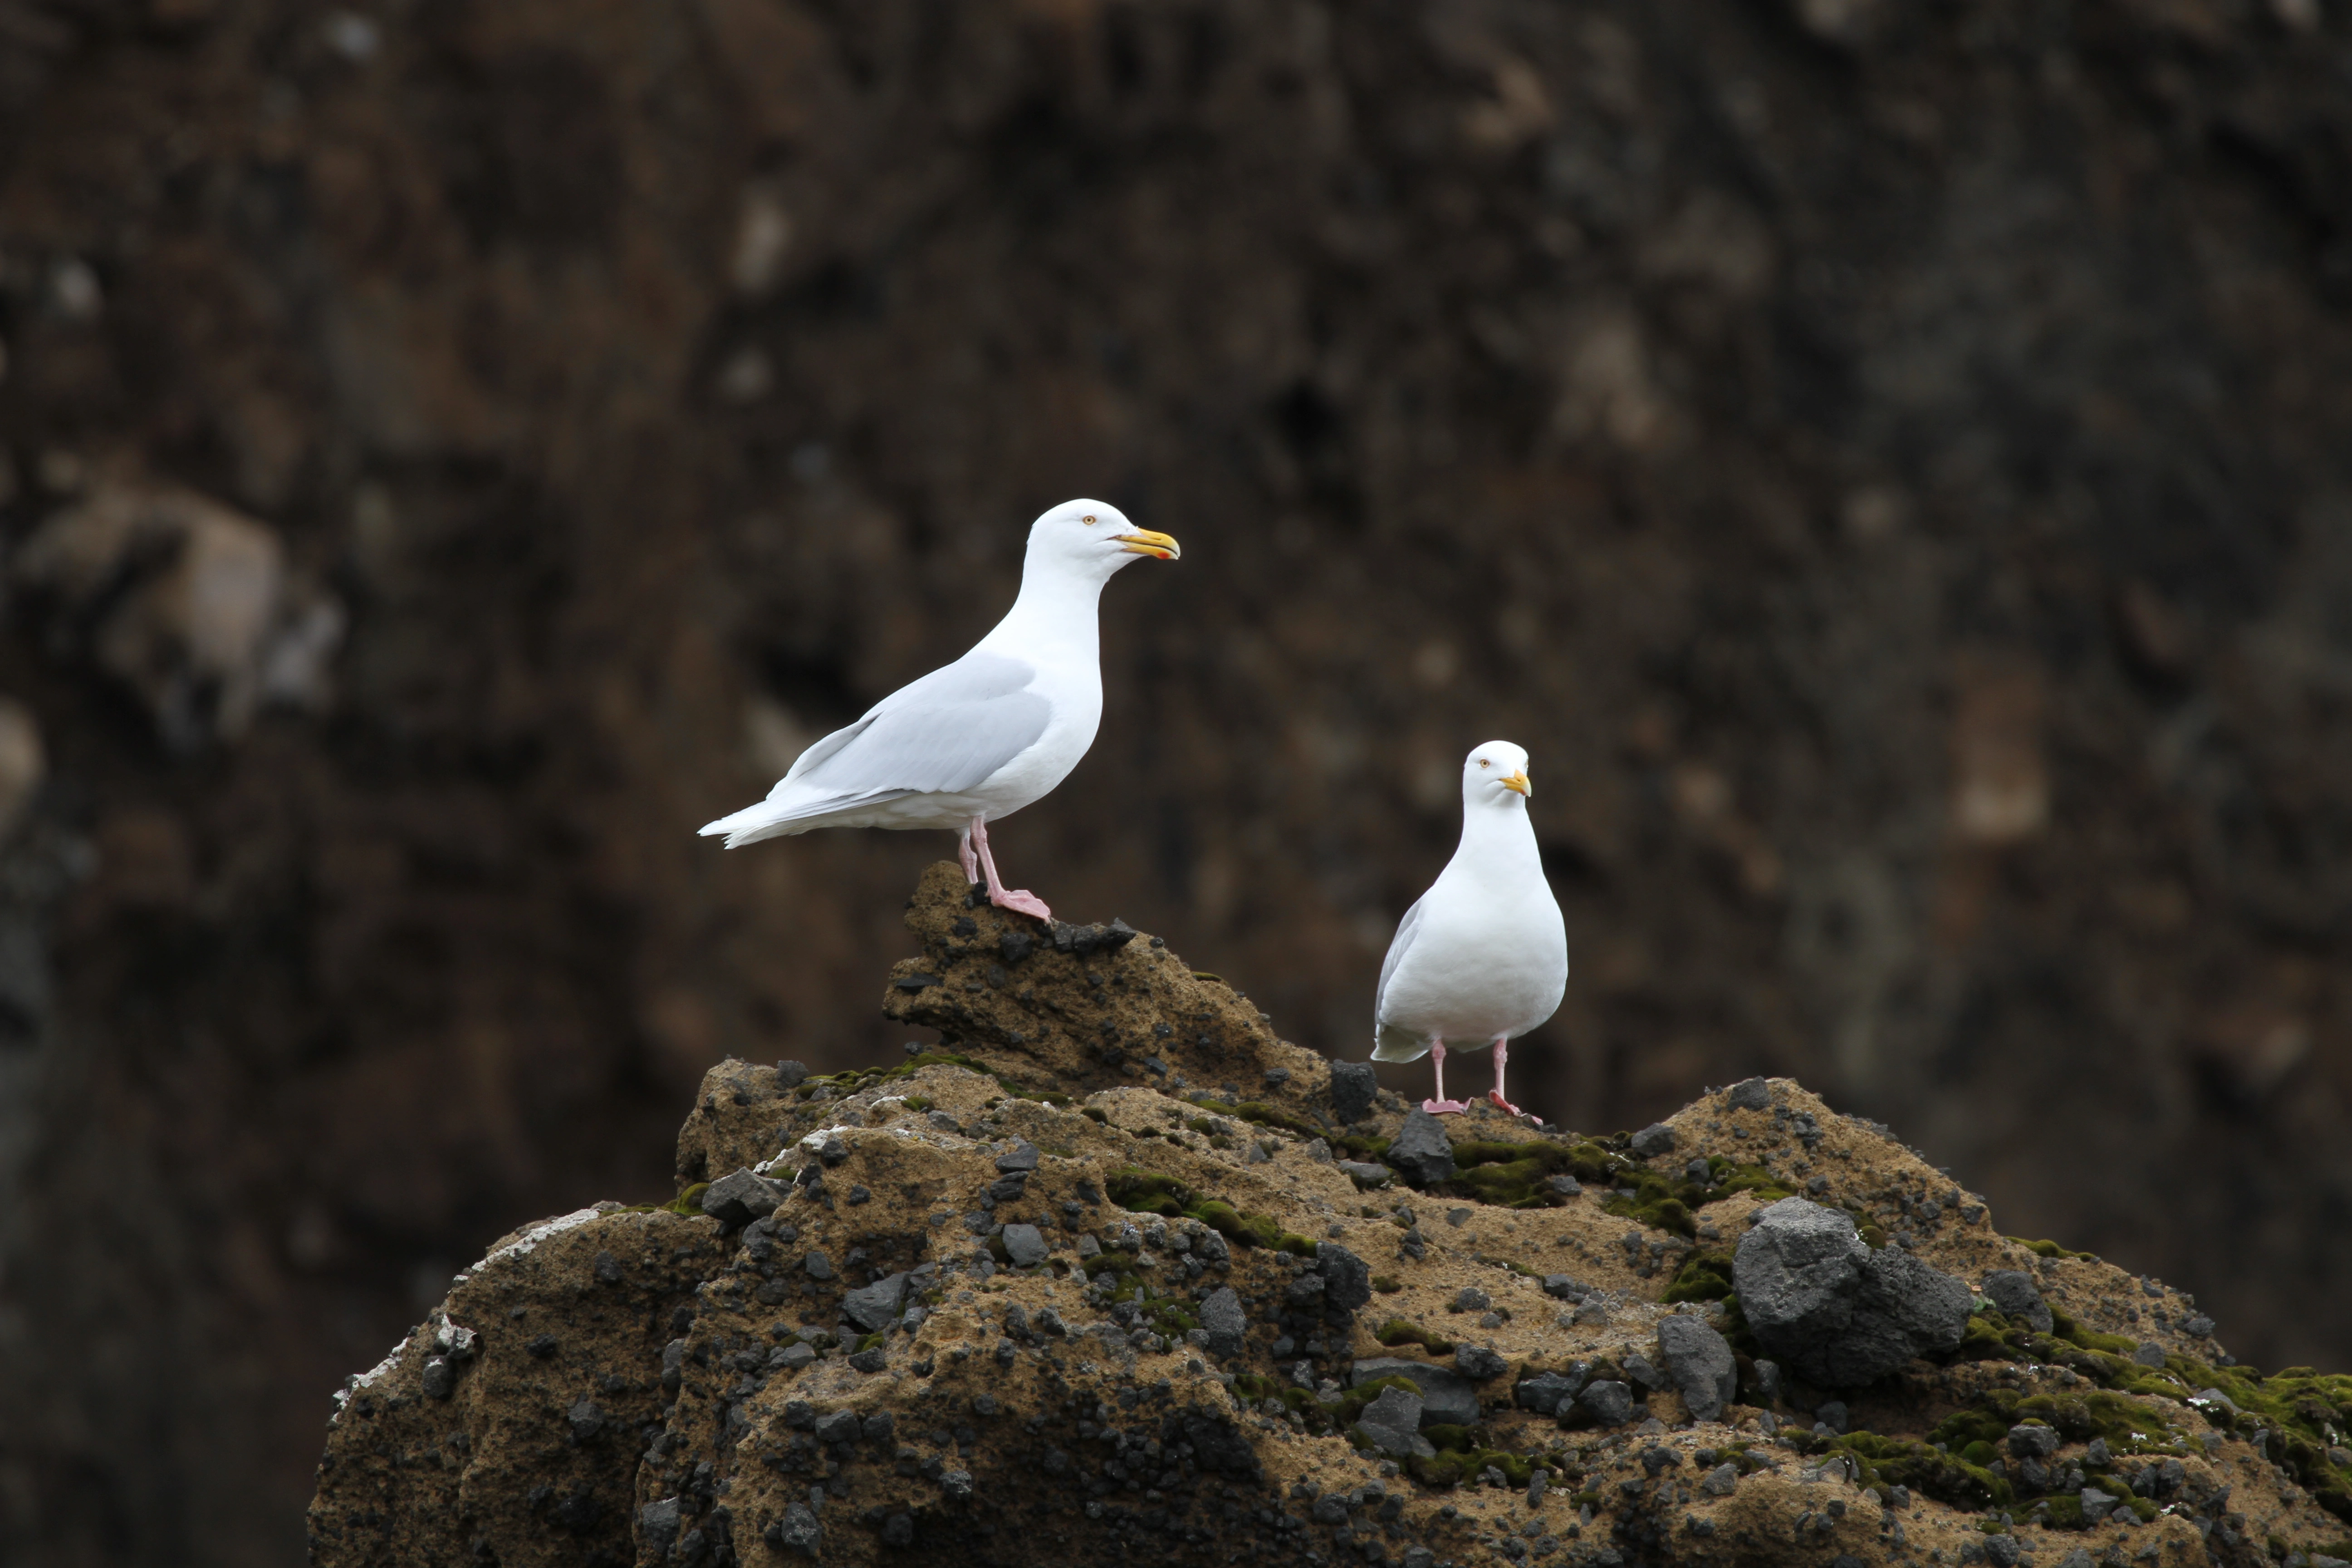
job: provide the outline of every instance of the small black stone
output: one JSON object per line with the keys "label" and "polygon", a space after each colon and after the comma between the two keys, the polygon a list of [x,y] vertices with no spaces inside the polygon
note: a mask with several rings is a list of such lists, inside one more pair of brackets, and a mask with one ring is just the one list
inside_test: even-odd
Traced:
{"label": "small black stone", "polygon": [[619,1263],[610,1251],[600,1250],[595,1256],[593,1266],[593,1276],[599,1284],[609,1286],[618,1285],[623,1278]]}
{"label": "small black stone", "polygon": [[1402,1128],[1382,1158],[1416,1186],[1424,1187],[1452,1180],[1456,1172],[1452,1144],[1438,1118],[1417,1107],[1407,1113]]}
{"label": "small black stone", "polygon": [[1588,1384],[1577,1396],[1577,1404],[1591,1415],[1601,1426],[1610,1427],[1622,1426],[1632,1420],[1636,1405],[1631,1388],[1627,1384],[1614,1380],[1601,1380]]}
{"label": "small black stone", "polygon": [[1662,1122],[1652,1124],[1633,1135],[1631,1143],[1633,1152],[1644,1159],[1672,1152],[1676,1146],[1675,1133],[1670,1126]]}
{"label": "small black stone", "polygon": [[802,1062],[788,1059],[777,1061],[776,1068],[778,1087],[782,1089],[796,1088],[809,1077],[809,1068]]}
{"label": "small black stone", "polygon": [[527,1342],[525,1348],[528,1353],[537,1359],[547,1359],[553,1356],[557,1349],[557,1342],[551,1334],[542,1333]]}
{"label": "small black stone", "polygon": [[2060,1435],[2053,1428],[2040,1424],[2021,1424],[2010,1429],[2008,1436],[2008,1449],[2012,1456],[2021,1458],[2045,1458],[2054,1454],[2061,1442]]}
{"label": "small black stone", "polygon": [[2052,1312],[2032,1276],[2021,1270],[1996,1270],[1986,1273],[1981,1281],[1982,1291],[1992,1305],[2007,1317],[2043,1333],[2052,1332],[2054,1321]]}
{"label": "small black stone", "polygon": [[1374,1102],[1378,1086],[1374,1068],[1370,1063],[1333,1061],[1330,1066],[1329,1097],[1335,1117],[1344,1126],[1362,1120],[1369,1114]]}
{"label": "small black stone", "polygon": [[1726,1103],[1728,1109],[1762,1110],[1769,1108],[1770,1102],[1769,1080],[1761,1077],[1754,1077],[1733,1086],[1727,1094]]}
{"label": "small black stone", "polygon": [[1454,1352],[1454,1367],[1459,1373],[1474,1382],[1486,1382],[1500,1376],[1509,1370],[1509,1363],[1491,1348],[1460,1344]]}

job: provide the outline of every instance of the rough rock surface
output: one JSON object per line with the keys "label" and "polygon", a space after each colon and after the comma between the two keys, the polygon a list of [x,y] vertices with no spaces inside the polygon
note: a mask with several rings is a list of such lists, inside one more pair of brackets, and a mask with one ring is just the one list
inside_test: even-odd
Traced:
{"label": "rough rock surface", "polygon": [[1791,1196],[1764,1209],[1736,1251],[1733,1283],[1759,1342],[1801,1374],[1828,1387],[1843,1388],[1876,1382],[1918,1353],[1954,1349],[1965,1331],[1972,1295],[1964,1283],[1934,1270],[1906,1250],[1869,1248],[1850,1215]]}
{"label": "rough rock surface", "polygon": [[[1780,1079],[1695,1102],[1643,1141],[1542,1131],[1487,1111],[1437,1123],[1457,1173],[1430,1192],[1367,1194],[1334,1165],[1334,1142],[1378,1161],[1416,1121],[1384,1093],[1345,1131],[1333,1121],[1324,1069],[1152,940],[1057,942],[971,900],[952,867],[928,874],[908,917],[925,951],[893,972],[887,1005],[941,1019],[941,1048],[862,1072],[814,1079],[734,1061],[713,1069],[677,1142],[678,1200],[657,1209],[600,1204],[502,1237],[409,1337],[340,1395],[310,1520],[320,1568],[419,1563],[1126,1563],[1136,1560],[1588,1564],[2184,1563],[2315,1563],[2352,1518],[2352,1379],[2235,1367],[2185,1297],[2082,1255],[2000,1237],[1984,1206],[1888,1136]],[[2016,1319],[1962,1290],[1960,1333],[1902,1301],[2004,1274]],[[1763,1323],[1803,1335],[1804,1359],[1761,1360]],[[750,1184],[705,1184],[746,1171],[789,1194],[764,1214]],[[1889,1241],[1871,1216],[1907,1205],[1913,1228]],[[1007,1238],[1027,1227],[1041,1249],[1026,1263]],[[1266,1099],[1223,1100],[1226,1086],[1272,1086]]]}

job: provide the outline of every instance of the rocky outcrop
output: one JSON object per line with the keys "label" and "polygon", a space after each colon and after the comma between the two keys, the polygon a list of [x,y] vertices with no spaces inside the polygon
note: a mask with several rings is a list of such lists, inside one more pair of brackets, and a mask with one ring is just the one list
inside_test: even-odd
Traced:
{"label": "rocky outcrop", "polygon": [[340,1395],[310,1521],[321,1568],[401,1563],[1129,1563],[1145,1552],[1185,1562],[1710,1563],[2122,1562],[2314,1562],[2352,1530],[2352,1379],[2237,1367],[2187,1297],[2078,1253],[2000,1236],[1984,1205],[1885,1133],[1780,1079],[1711,1094],[1639,1136],[1587,1137],[1480,1110],[1440,1124],[1281,1039],[1244,996],[1124,927],[1038,928],[981,905],[945,865],[927,875],[907,918],[923,950],[891,971],[885,1007],[945,1037],[901,1062],[828,1077],[732,1060],[711,1071],[677,1144],[678,1197],[659,1207],[602,1203],[502,1237],[407,1339]]}

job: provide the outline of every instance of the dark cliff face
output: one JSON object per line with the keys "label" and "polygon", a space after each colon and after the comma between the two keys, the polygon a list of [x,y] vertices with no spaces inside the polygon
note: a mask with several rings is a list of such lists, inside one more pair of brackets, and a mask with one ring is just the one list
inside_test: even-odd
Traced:
{"label": "dark cliff face", "polygon": [[323,1387],[415,1318],[484,1235],[581,1198],[657,1194],[676,1110],[718,1058],[867,1059],[905,1038],[873,1008],[908,876],[944,843],[843,834],[722,855],[691,829],[757,796],[803,742],[968,645],[1011,599],[1026,519],[1067,495],[1099,494],[1185,543],[1181,563],[1122,575],[1107,596],[1103,733],[1067,785],[994,836],[1007,870],[1076,919],[1129,918],[1226,976],[1304,1046],[1361,1056],[1381,949],[1452,845],[1460,754],[1489,735],[1524,742],[1576,967],[1561,1016],[1513,1057],[1528,1103],[1585,1126],[1638,1126],[1711,1082],[1785,1071],[1900,1126],[2009,1216],[2197,1289],[2264,1363],[2342,1360],[2346,1203],[2347,658],[2352,658],[2352,144],[2343,17],[2323,6],[1540,5],[852,7],[747,0],[660,7],[425,5],[341,13],[247,0],[26,4],[0,38],[0,423],[10,559],[0,683],[38,726],[37,788],[0,864],[0,1473],[27,1561],[290,1561]]}

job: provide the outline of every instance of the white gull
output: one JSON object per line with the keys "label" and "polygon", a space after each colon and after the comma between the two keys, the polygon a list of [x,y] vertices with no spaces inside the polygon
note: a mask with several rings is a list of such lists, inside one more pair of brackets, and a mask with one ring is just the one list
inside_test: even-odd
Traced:
{"label": "white gull", "polygon": [[1520,1113],[1504,1095],[1507,1042],[1549,1020],[1564,994],[1569,968],[1563,917],[1544,877],[1528,811],[1528,752],[1508,742],[1495,741],[1473,749],[1463,768],[1464,826],[1457,851],[1436,880],[1403,917],[1382,966],[1376,1000],[1376,1061],[1409,1061],[1433,1056],[1436,1095],[1423,1105],[1431,1113],[1460,1112],[1465,1105],[1444,1097],[1443,1068],[1450,1039],[1470,1051],[1494,1046],[1496,1076],[1490,1100],[1508,1112]]}
{"label": "white gull", "polygon": [[1003,887],[990,850],[985,826],[1039,799],[1060,784],[1087,752],[1097,730],[1102,707],[1097,601],[1109,576],[1139,556],[1177,559],[1178,542],[1164,533],[1135,528],[1117,508],[1082,498],[1040,515],[1030,530],[1019,595],[1004,619],[965,656],[885,698],[857,721],[805,750],[764,801],[702,826],[702,836],[724,836],[728,847],[825,826],[959,830],[961,864],[969,880],[984,881],[992,903],[1045,921],[1050,909],[1030,891]]}

